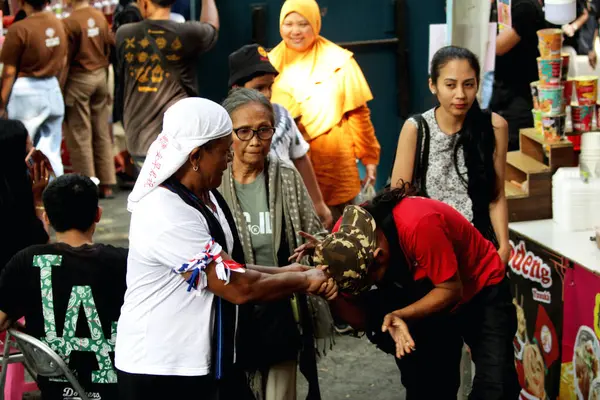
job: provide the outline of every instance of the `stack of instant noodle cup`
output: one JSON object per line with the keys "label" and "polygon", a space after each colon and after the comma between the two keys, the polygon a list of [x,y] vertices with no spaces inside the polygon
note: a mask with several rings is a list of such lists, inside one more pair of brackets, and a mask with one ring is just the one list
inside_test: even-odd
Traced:
{"label": "stack of instant noodle cup", "polygon": [[567,137],[572,141],[577,149],[579,145],[579,135],[593,129],[593,118],[596,111],[598,77],[590,76],[568,78],[570,56],[561,52],[562,44],[562,29],[543,29],[538,31],[540,57],[537,59],[538,63],[539,81],[531,82],[531,90],[533,99],[534,109],[532,110],[536,129],[549,141],[558,141],[566,134],[568,107],[570,112],[572,130]]}
{"label": "stack of instant noodle cup", "polygon": [[571,103],[571,115],[573,131],[571,136],[567,136],[573,143],[576,151],[580,149],[581,139],[581,134],[587,132],[594,130],[593,122],[595,114],[599,108],[597,105],[598,77],[592,76],[578,76],[572,80],[566,82],[573,87],[574,100]]}
{"label": "stack of instant noodle cup", "polygon": [[533,113],[535,126],[548,141],[560,140],[566,130],[566,107],[568,103],[567,98],[573,93],[568,93],[568,85],[564,85],[568,77],[569,55],[561,54],[563,33],[561,29],[542,29],[537,32],[540,56],[537,60],[539,81],[531,83],[534,108]]}

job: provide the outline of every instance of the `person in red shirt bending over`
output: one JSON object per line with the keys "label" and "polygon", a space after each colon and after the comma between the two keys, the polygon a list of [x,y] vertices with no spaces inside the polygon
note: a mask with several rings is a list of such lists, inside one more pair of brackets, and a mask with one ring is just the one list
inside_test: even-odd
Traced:
{"label": "person in red shirt bending over", "polygon": [[487,240],[458,212],[444,203],[430,199],[409,196],[412,190],[409,184],[399,188],[385,191],[370,202],[360,206],[347,206],[333,233],[320,242],[313,239],[296,250],[297,257],[314,248],[314,262],[326,266],[331,277],[335,279],[342,296],[330,304],[334,313],[358,330],[364,330],[371,341],[384,351],[395,356],[407,394],[407,400],[422,399],[456,399],[460,381],[461,348],[464,339],[471,350],[476,372],[470,399],[517,399],[520,390],[514,363],[513,338],[517,327],[516,312],[505,273],[505,267],[492,243]]}

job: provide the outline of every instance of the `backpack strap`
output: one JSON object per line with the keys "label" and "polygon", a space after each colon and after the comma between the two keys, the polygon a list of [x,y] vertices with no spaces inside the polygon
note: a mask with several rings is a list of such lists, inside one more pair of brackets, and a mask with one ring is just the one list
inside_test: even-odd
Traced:
{"label": "backpack strap", "polygon": [[428,197],[426,189],[426,178],[429,162],[430,136],[430,131],[429,126],[422,114],[414,117],[418,124],[417,133],[417,141],[415,151],[414,165],[411,184],[416,187],[420,196]]}

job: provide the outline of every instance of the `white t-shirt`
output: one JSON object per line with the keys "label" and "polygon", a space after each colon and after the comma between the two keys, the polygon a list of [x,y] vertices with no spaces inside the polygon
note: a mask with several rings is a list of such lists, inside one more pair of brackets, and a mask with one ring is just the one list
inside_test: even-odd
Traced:
{"label": "white t-shirt", "polygon": [[[172,271],[188,261],[202,251],[205,245],[211,238],[206,220],[198,211],[188,205],[176,194],[160,186],[142,199],[132,214],[129,239],[130,243],[127,271],[127,289],[118,324],[115,354],[115,364],[118,369],[129,373],[159,375],[200,376],[210,373],[214,310],[213,306],[214,294],[204,288],[199,294],[196,290],[187,291],[188,285],[182,276]],[[233,249],[233,235],[222,211],[217,205],[218,217],[226,237],[227,251]],[[215,198],[211,195],[213,203],[217,204]]]}
{"label": "white t-shirt", "polygon": [[309,145],[303,137],[289,111],[284,107],[278,104],[273,103],[273,107],[275,112],[275,125],[276,131],[272,139],[270,153],[283,161],[291,161],[302,157],[308,153]]}

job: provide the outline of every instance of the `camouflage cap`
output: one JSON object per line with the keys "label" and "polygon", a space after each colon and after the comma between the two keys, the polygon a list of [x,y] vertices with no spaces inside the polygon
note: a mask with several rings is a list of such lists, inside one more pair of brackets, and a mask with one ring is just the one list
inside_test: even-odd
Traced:
{"label": "camouflage cap", "polygon": [[329,235],[316,247],[313,259],[316,264],[327,265],[329,274],[336,282],[340,291],[349,294],[356,295],[366,290],[370,287],[368,276],[368,267],[373,263],[376,246],[376,226],[374,218],[363,208],[356,206],[347,206],[344,211],[339,231]]}

